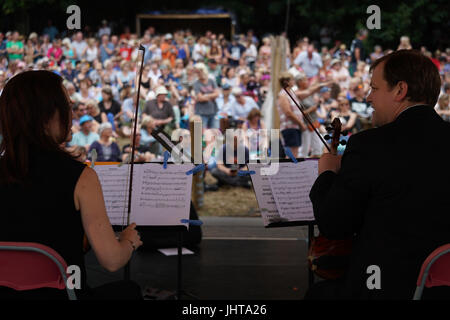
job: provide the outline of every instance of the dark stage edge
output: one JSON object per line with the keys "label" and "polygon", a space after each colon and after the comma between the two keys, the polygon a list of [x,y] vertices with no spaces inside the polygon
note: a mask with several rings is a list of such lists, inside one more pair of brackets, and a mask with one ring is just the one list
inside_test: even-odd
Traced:
{"label": "dark stage edge", "polygon": [[[302,299],[308,287],[307,252],[307,242],[303,239],[291,240],[267,240],[204,239],[198,247],[191,248],[196,254],[183,256],[183,272],[182,289],[191,294],[200,300],[298,300]],[[153,288],[175,292],[177,287],[177,256],[165,256],[155,249],[150,250],[144,248],[135,252],[131,265],[131,279],[138,283],[142,289]],[[86,256],[87,279],[90,286],[95,287],[111,281],[123,280],[123,270],[114,273],[110,273],[102,268],[91,251]],[[193,300],[190,296],[183,295],[181,300]]]}

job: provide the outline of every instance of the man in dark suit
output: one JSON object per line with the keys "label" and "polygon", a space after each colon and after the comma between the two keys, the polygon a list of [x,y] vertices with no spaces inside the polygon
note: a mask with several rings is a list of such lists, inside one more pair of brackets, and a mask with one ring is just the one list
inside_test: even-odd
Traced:
{"label": "man in dark suit", "polygon": [[[373,123],[377,128],[367,130],[351,136],[343,157],[325,153],[319,161],[319,176],[312,188],[310,194],[315,216],[320,232],[329,239],[342,239],[354,236],[353,247],[346,276],[340,280],[319,282],[309,290],[304,298],[309,299],[412,299],[421,265],[428,255],[439,246],[450,243],[450,198],[449,189],[450,175],[449,158],[450,124],[443,121],[433,108],[438,98],[441,84],[438,70],[428,58],[413,50],[401,50],[381,58],[372,65],[371,91],[366,100],[374,107]],[[435,294],[440,298],[450,298],[447,288],[426,289],[424,294]]]}

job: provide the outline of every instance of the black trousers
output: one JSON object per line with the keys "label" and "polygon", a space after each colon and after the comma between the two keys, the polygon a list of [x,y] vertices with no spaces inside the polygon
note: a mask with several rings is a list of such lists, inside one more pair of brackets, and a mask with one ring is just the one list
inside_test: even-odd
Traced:
{"label": "black trousers", "polygon": [[234,186],[248,186],[248,181],[250,181],[250,177],[248,176],[237,176],[239,175],[234,176],[230,176],[228,175],[224,172],[217,168],[215,168],[211,170],[211,174],[219,181],[219,184],[222,184]]}

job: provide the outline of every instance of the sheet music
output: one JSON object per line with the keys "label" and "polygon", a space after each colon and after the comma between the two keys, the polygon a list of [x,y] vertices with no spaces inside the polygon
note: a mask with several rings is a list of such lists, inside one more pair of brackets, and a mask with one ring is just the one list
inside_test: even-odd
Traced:
{"label": "sheet music", "polygon": [[[142,226],[150,226],[164,225],[168,226],[181,225],[189,226],[179,221],[182,219],[189,219],[192,182],[192,176],[185,173],[193,168],[193,164],[168,164],[166,169],[163,169],[163,165],[158,163],[146,163],[144,164],[135,164],[133,170],[133,179],[132,202],[130,221]],[[129,178],[128,165],[119,166],[115,165],[96,165],[94,168],[98,175],[101,184],[108,216],[112,225],[127,225],[128,195],[129,191],[127,182]]]}
{"label": "sheet music", "polygon": [[291,221],[297,220],[310,221],[314,219],[312,204],[309,198],[309,193],[314,182],[317,177],[318,167],[318,162],[314,160],[308,160],[295,163],[280,163],[278,174],[268,176],[278,211],[281,217],[286,218]]}
{"label": "sheet music", "polygon": [[261,213],[263,220],[264,226],[268,225],[275,222],[287,221],[287,219],[283,219],[278,212],[275,201],[272,194],[272,190],[270,185],[269,176],[260,174],[260,168],[268,166],[260,163],[249,163],[247,165],[249,171],[255,171],[255,174],[251,175],[252,182],[256,197]]}
{"label": "sheet music", "polygon": [[140,164],[140,173],[136,180],[136,184],[140,187],[133,191],[131,219],[139,225],[189,225],[179,222],[183,219],[189,219],[192,182],[192,176],[185,173],[193,168],[193,164],[169,164],[165,170],[162,164],[150,163]]}
{"label": "sheet music", "polygon": [[[99,178],[102,188],[107,214],[112,225],[127,225],[128,197],[129,191],[127,181],[129,182],[128,175],[129,177],[128,166],[130,165],[124,165],[120,167],[117,165],[96,165],[94,168]],[[138,166],[134,166],[133,171],[136,170]]]}

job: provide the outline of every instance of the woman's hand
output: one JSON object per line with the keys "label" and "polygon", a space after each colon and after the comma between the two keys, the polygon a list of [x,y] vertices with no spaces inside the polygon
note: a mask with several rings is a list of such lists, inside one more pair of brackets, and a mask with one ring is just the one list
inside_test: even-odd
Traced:
{"label": "woman's hand", "polygon": [[122,231],[119,237],[120,242],[124,241],[128,241],[133,248],[133,250],[135,250],[140,247],[143,243],[140,238],[140,236],[136,229],[136,223],[131,223],[126,229]]}

